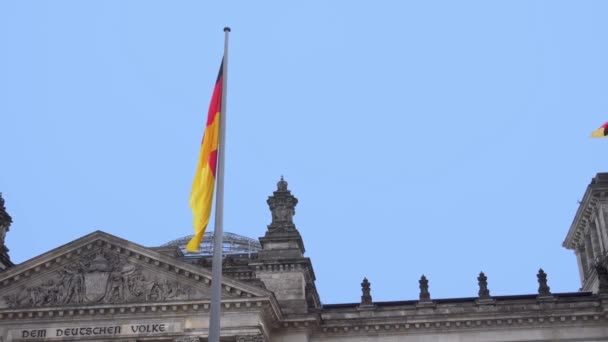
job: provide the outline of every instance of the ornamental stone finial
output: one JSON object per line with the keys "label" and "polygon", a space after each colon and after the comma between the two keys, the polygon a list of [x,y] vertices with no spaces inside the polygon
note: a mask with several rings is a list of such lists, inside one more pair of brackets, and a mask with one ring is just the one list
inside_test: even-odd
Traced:
{"label": "ornamental stone finial", "polygon": [[428,281],[424,274],[422,275],[419,281],[419,286],[420,290],[419,299],[420,302],[430,302],[430,294],[428,290],[429,286],[428,285]]}
{"label": "ornamental stone finial", "polygon": [[538,292],[538,293],[540,297],[544,297],[551,296],[550,288],[547,284],[547,275],[541,267],[538,272],[537,277],[539,285]]}
{"label": "ornamental stone finial", "polygon": [[288,188],[288,183],[284,180],[284,176],[282,174],[278,183],[277,182],[277,187],[278,191],[288,191],[287,186]]}
{"label": "ornamental stone finial", "polygon": [[267,200],[272,216],[272,222],[268,227],[270,231],[276,230],[283,231],[295,230],[295,226],[293,222],[293,217],[295,214],[295,207],[299,201],[295,198],[288,189],[288,184],[281,175],[281,178],[277,184],[277,189]]}
{"label": "ornamental stone finial", "polygon": [[2,193],[0,193],[0,246],[4,246],[5,238],[6,234],[9,230],[12,220],[11,216],[7,213],[5,206],[5,202],[2,196]]}
{"label": "ornamental stone finial", "polygon": [[480,299],[487,299],[491,298],[490,296],[490,292],[487,286],[488,285],[487,280],[487,278],[483,272],[480,272],[479,276],[478,277],[479,290],[478,294]]}
{"label": "ornamental stone finial", "polygon": [[362,291],[361,302],[360,306],[371,306],[372,304],[371,288],[370,287],[371,284],[365,276],[361,284]]}

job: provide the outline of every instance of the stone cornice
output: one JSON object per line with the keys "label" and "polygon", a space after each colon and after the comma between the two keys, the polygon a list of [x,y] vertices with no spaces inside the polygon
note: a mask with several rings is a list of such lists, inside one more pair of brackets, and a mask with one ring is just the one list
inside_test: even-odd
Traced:
{"label": "stone cornice", "polygon": [[268,260],[251,262],[249,266],[253,266],[256,272],[264,271],[265,272],[276,272],[280,273],[285,272],[298,272],[305,271],[306,279],[307,283],[316,281],[316,279],[310,258],[305,257],[303,258],[291,259],[271,260],[273,261]]}
{"label": "stone cornice", "polygon": [[[167,314],[173,317],[180,316],[190,317],[193,313],[206,314],[210,313],[210,300],[190,300],[188,301],[180,301],[156,303],[105,304],[101,305],[26,308],[20,309],[6,309],[0,310],[0,322],[12,320],[23,322],[27,320],[51,320],[77,318],[82,319],[89,318],[103,320],[104,318],[113,319],[117,316],[123,316],[127,318],[131,316],[139,319],[148,315],[152,318],[157,318],[159,314]],[[277,315],[277,307],[271,298],[231,298],[222,300],[222,310],[227,313],[233,312],[254,311],[263,312],[266,308],[266,314],[270,314],[270,318],[276,321],[280,320],[281,315]]]}
{"label": "stone cornice", "polygon": [[285,318],[280,321],[277,321],[274,327],[277,330],[288,330],[289,332],[300,331],[306,331],[311,332],[319,329],[322,323],[319,314],[309,314],[304,316],[294,317]]}
{"label": "stone cornice", "polygon": [[421,320],[364,322],[342,322],[338,323],[330,322],[326,322],[320,329],[323,334],[332,335],[368,335],[404,333],[406,332],[411,334],[420,333],[461,331],[465,329],[469,330],[486,331],[492,329],[510,329],[516,327],[551,327],[571,325],[580,325],[582,321],[585,324],[591,325],[604,326],[608,323],[608,319],[601,313],[594,314],[544,315],[526,315],[518,317],[492,318],[458,319],[445,319],[430,321]]}

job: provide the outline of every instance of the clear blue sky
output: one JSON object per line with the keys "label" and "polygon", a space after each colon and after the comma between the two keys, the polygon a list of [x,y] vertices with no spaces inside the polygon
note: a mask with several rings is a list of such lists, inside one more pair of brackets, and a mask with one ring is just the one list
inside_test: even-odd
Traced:
{"label": "clear blue sky", "polygon": [[608,2],[598,1],[274,1],[101,1],[2,1],[0,5],[0,188],[14,221],[6,241],[17,264],[98,229],[149,247],[192,233],[188,198],[209,101],[222,54],[224,25],[232,27],[229,78],[225,230],[252,237],[262,236],[271,217],[265,201],[283,173],[299,203],[295,219],[315,268],[318,289],[323,303],[358,302],[362,276],[370,278],[374,300],[417,299],[420,274],[428,276],[433,298],[476,296],[478,271],[486,272],[492,295],[536,293],[536,271],[543,266],[553,292],[577,291],[580,286],[574,254],[561,246],[587,184],[596,172],[606,170],[607,140],[592,140],[589,133],[608,119],[608,50],[606,42]]}

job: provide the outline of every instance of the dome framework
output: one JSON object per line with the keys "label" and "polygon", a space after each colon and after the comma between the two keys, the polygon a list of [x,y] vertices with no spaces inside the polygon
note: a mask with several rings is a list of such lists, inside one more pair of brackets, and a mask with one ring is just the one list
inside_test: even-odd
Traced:
{"label": "dome framework", "polygon": [[[237,234],[228,232],[224,232],[223,239],[222,254],[226,255],[235,254],[243,254],[256,253],[261,250],[261,245],[258,240]],[[177,246],[185,255],[194,256],[198,255],[205,256],[213,255],[213,231],[206,231],[200,244],[199,252],[195,253],[186,252],[186,245],[194,235],[191,235],[179,238],[163,244],[161,247]]]}

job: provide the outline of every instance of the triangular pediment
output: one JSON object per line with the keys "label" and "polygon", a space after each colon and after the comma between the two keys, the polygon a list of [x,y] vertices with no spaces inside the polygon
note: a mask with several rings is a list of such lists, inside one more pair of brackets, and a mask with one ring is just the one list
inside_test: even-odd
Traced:
{"label": "triangular pediment", "polygon": [[[80,306],[105,304],[154,303],[194,301],[205,301],[210,299],[211,273],[207,270],[100,231],[97,231],[25,262],[0,274],[0,309],[14,309],[40,307]],[[268,298],[272,296],[271,292],[230,279],[222,279],[222,300],[229,300],[239,298],[264,297]]]}

